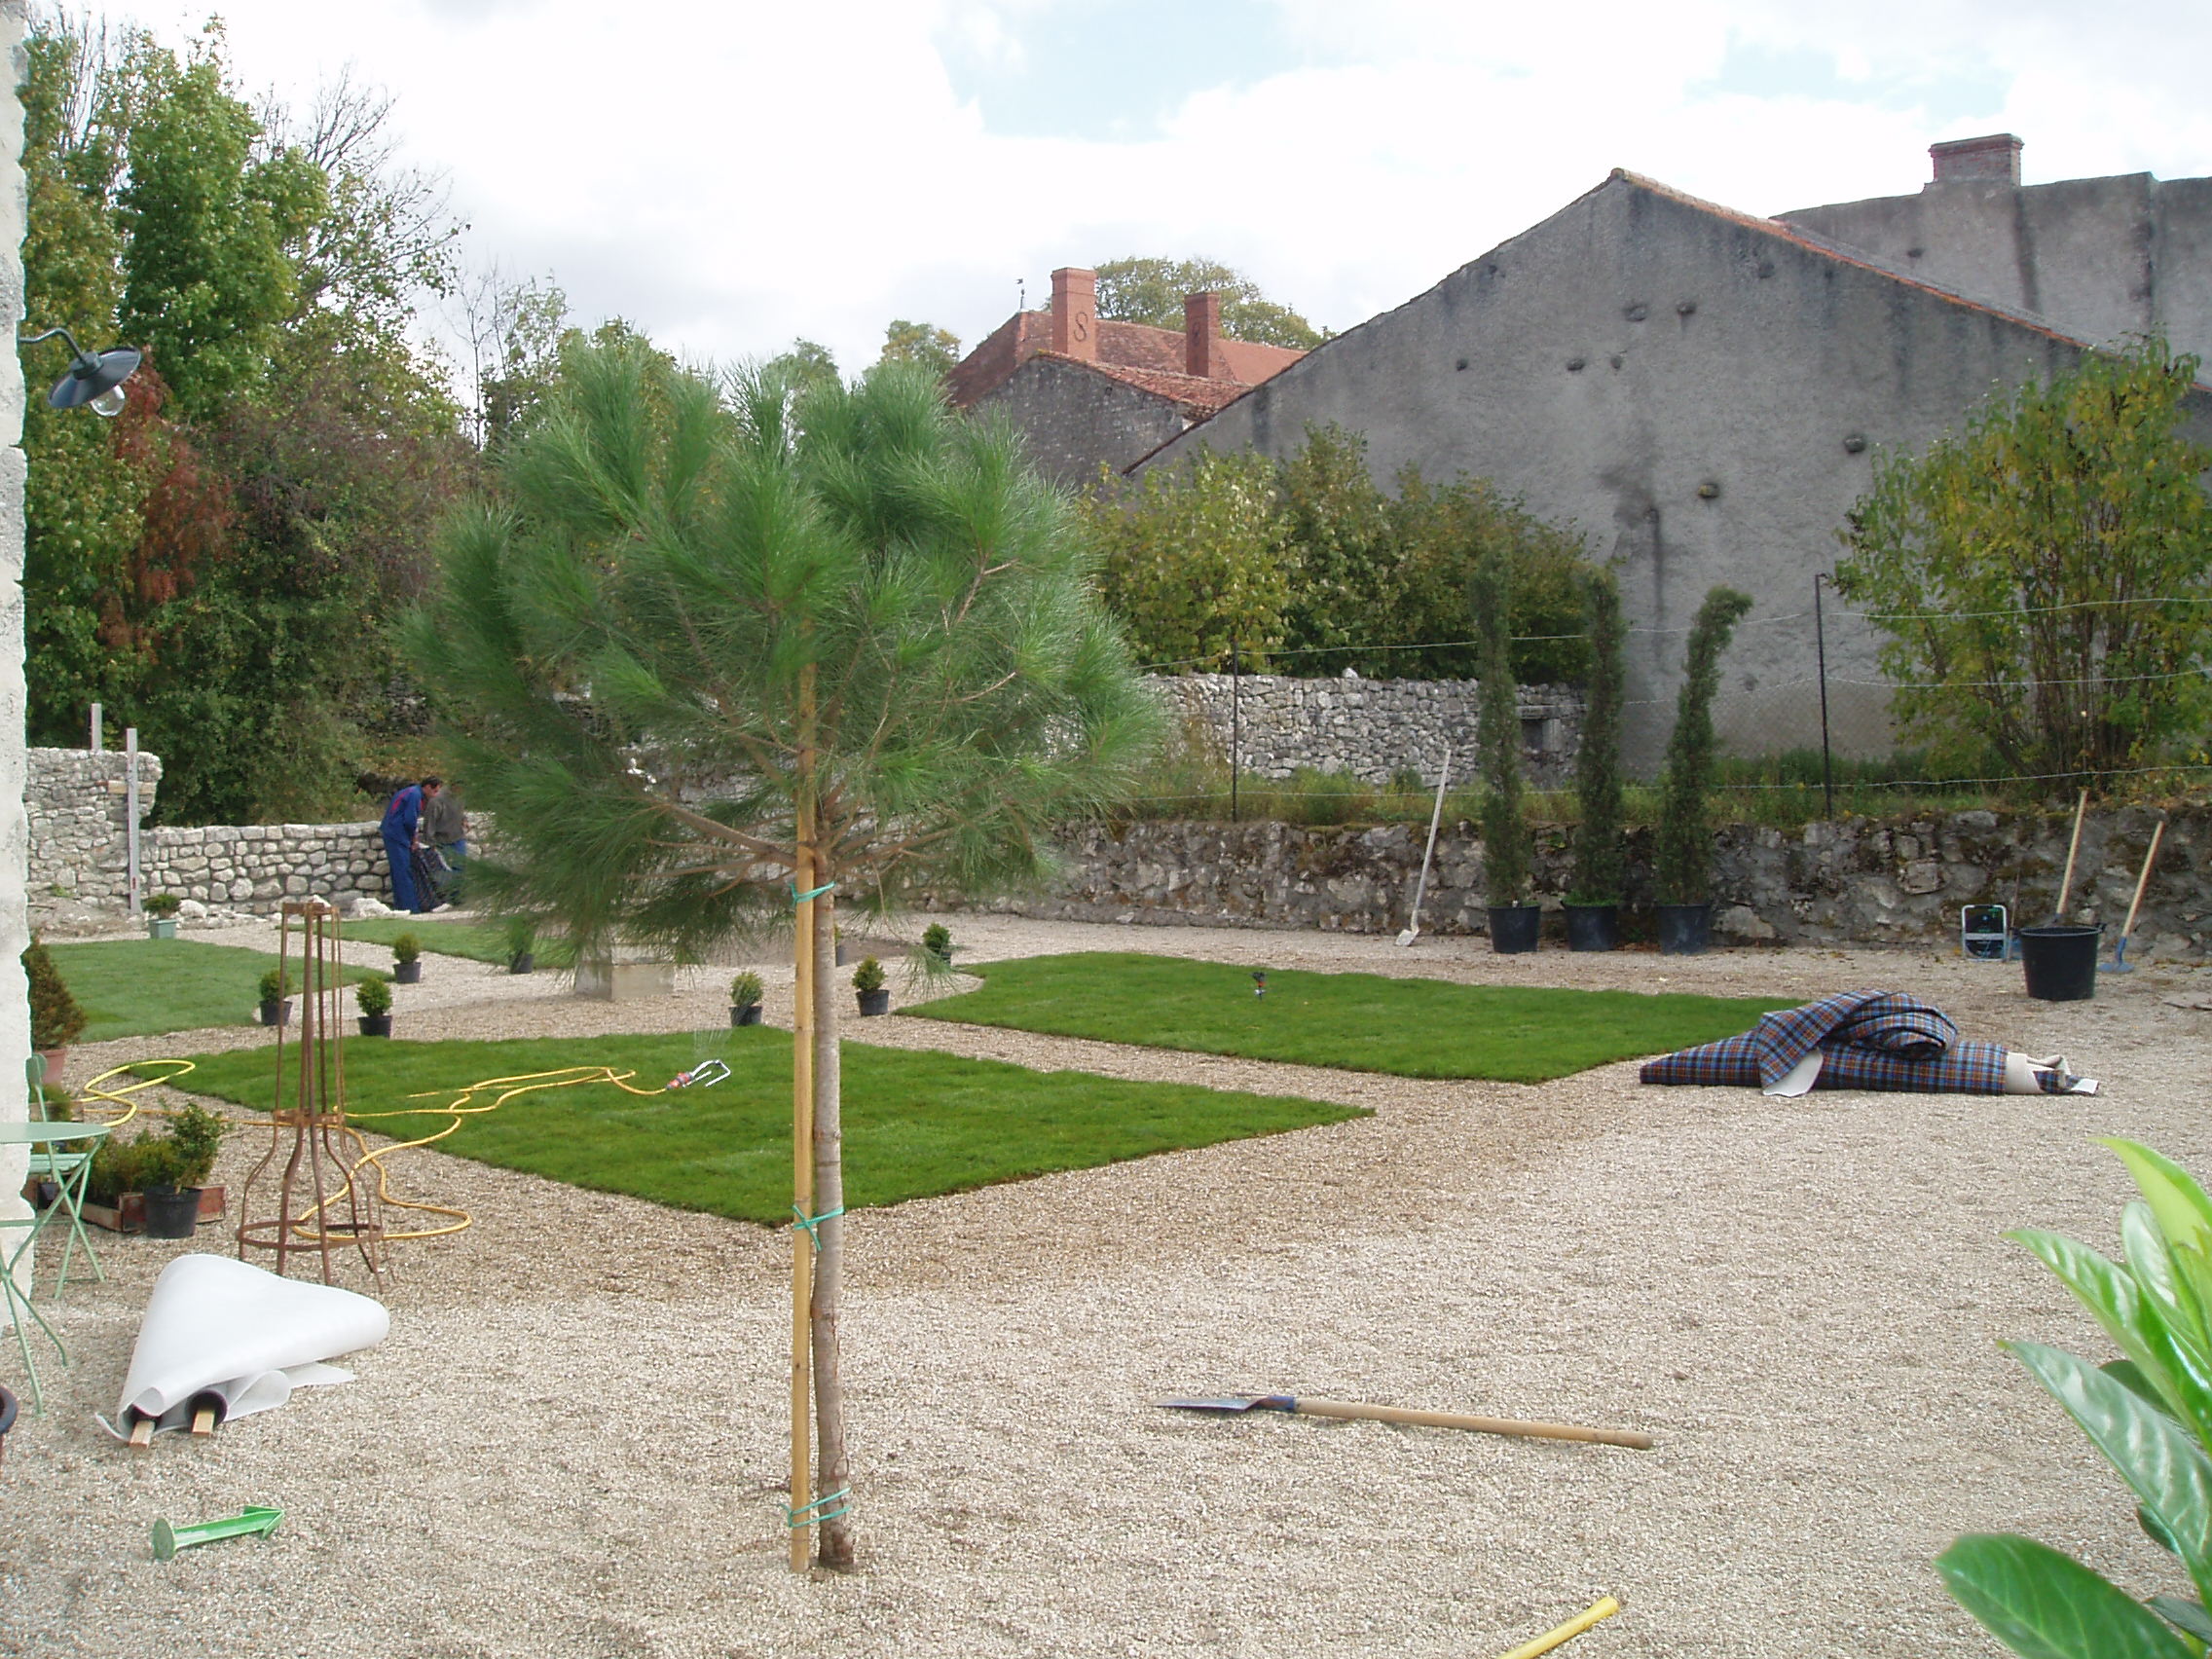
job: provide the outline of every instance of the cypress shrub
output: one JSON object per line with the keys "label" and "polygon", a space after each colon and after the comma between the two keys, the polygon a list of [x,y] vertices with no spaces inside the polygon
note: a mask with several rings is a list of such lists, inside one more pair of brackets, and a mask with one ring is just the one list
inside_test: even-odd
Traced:
{"label": "cypress shrub", "polygon": [[1508,579],[1503,559],[1493,551],[1482,558],[1469,581],[1469,595],[1476,621],[1479,658],[1478,754],[1486,784],[1481,812],[1487,901],[1493,906],[1515,905],[1525,901],[1531,859],[1530,837],[1523,816],[1520,759],[1521,738],[1516,682],[1511,663]]}
{"label": "cypress shrub", "polygon": [[1584,585],[1585,620],[1590,665],[1576,780],[1579,819],[1572,835],[1568,903],[1584,904],[1619,903],[1624,896],[1623,811],[1620,743],[1625,685],[1625,634],[1616,571],[1608,566],[1592,571]]}
{"label": "cypress shrub", "polygon": [[81,1034],[89,1018],[69,991],[42,941],[35,938],[20,957],[28,982],[28,995],[33,1050],[44,1051],[66,1047]]}
{"label": "cypress shrub", "polygon": [[1709,819],[1709,796],[1716,747],[1711,709],[1719,682],[1718,664],[1737,624],[1753,603],[1748,595],[1722,585],[1709,590],[1688,637],[1684,680],[1678,695],[1677,719],[1666,756],[1660,818],[1656,837],[1654,877],[1657,902],[1666,904],[1699,904],[1711,899],[1712,833]]}

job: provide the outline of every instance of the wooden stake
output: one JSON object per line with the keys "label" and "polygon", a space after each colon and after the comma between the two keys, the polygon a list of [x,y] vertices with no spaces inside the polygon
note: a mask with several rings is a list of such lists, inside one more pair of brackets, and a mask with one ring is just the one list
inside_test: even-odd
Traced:
{"label": "wooden stake", "polygon": [[1546,1438],[1620,1446],[1640,1450],[1650,1450],[1654,1443],[1650,1436],[1639,1432],[1518,1419],[1501,1419],[1463,1414],[1374,1405],[1297,1396],[1294,1405],[1298,1415],[1456,1428],[1501,1435]]}
{"label": "wooden stake", "polygon": [[2122,940],[2131,936],[2162,836],[2165,821],[2161,819],[2155,829],[2121,933]]}
{"label": "wooden stake", "polygon": [[197,1437],[212,1436],[215,1426],[215,1411],[213,1407],[203,1405],[195,1409],[191,1429],[191,1433]]}
{"label": "wooden stake", "polygon": [[[841,1079],[833,926],[818,926],[815,965],[816,1040],[814,1139],[816,1200],[825,1219],[820,1228],[813,1309],[814,1370],[818,1454],[817,1487],[824,1495],[847,1492],[850,1484],[849,1456],[844,1435],[838,1324],[842,1271],[842,1219],[837,1216],[844,1203],[841,1164]],[[828,1568],[850,1569],[856,1561],[849,1499],[838,1499],[819,1525],[817,1562]],[[820,921],[827,925],[836,914],[833,893],[824,898]]]}
{"label": "wooden stake", "polygon": [[132,1424],[129,1438],[129,1444],[134,1448],[143,1449],[150,1448],[155,1426],[154,1419],[142,1417]]}
{"label": "wooden stake", "polygon": [[2089,793],[2085,787],[2081,793],[2054,916],[2054,925],[2063,925],[2071,890]]}
{"label": "wooden stake", "polygon": [[[797,1573],[808,1570],[813,1527],[796,1523],[810,1511],[812,1495],[812,1311],[815,1235],[810,1228],[794,1225],[790,1404],[792,1413],[790,1476],[789,1567]],[[815,1215],[814,1150],[814,1094],[816,908],[812,898],[795,902],[793,955],[793,1163],[794,1222]],[[800,704],[801,745],[795,823],[794,895],[809,893],[819,883],[812,844],[813,817],[810,795],[813,766],[814,671],[810,664],[801,668]]]}

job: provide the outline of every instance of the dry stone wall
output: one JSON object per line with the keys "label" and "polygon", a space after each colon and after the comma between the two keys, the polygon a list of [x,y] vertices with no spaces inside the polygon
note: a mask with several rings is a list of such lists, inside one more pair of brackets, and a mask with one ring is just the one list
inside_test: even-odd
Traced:
{"label": "dry stone wall", "polygon": [[[1367,783],[1382,784],[1410,768],[1433,786],[1447,747],[1454,753],[1454,776],[1471,775],[1479,688],[1477,681],[1394,681],[1206,674],[1154,679],[1187,721],[1197,721],[1220,754],[1227,756],[1235,726],[1242,771],[1268,778],[1287,778],[1300,768],[1355,775]],[[1584,707],[1579,692],[1566,685],[1518,687],[1526,776],[1537,788],[1559,787],[1570,780],[1579,745]]]}

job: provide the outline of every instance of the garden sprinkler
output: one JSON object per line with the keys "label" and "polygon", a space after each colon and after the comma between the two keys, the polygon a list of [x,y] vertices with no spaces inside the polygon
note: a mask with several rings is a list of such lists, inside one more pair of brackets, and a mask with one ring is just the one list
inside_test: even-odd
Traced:
{"label": "garden sprinkler", "polygon": [[1265,971],[1254,971],[1251,976],[1255,985],[1255,997],[1265,997],[1267,987]]}
{"label": "garden sprinkler", "polygon": [[165,1562],[171,1560],[178,1551],[221,1539],[249,1534],[269,1535],[281,1521],[284,1512],[275,1507],[248,1506],[237,1517],[173,1528],[167,1521],[157,1519],[152,1527],[152,1546],[155,1559]]}
{"label": "garden sprinkler", "polygon": [[711,1058],[691,1070],[679,1074],[666,1085],[664,1091],[671,1091],[689,1087],[710,1087],[728,1078],[732,1074],[725,1062],[719,1058]]}

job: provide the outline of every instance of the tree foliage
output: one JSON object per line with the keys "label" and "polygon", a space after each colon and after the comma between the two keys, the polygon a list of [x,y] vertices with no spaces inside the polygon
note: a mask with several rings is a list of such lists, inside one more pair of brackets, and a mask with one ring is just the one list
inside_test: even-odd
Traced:
{"label": "tree foliage", "polygon": [[1677,719],[1668,744],[1661,786],[1662,803],[1654,855],[1654,885],[1658,903],[1698,904],[1711,899],[1712,827],[1710,821],[1710,794],[1717,749],[1711,709],[1719,684],[1719,662],[1737,624],[1753,605],[1749,596],[1721,585],[1710,590],[1693,621],[1686,645],[1684,679],[1678,692]]}
{"label": "tree foliage", "polygon": [[1096,314],[1102,320],[1129,321],[1180,332],[1185,326],[1185,299],[1190,293],[1209,291],[1220,294],[1222,332],[1234,339],[1304,350],[1315,348],[1329,337],[1289,308],[1267,298],[1256,283],[1225,264],[1201,257],[1174,260],[1161,257],[1130,256],[1097,265]]}
{"label": "tree foliage", "polygon": [[2212,451],[2180,434],[2197,363],[2151,341],[2125,355],[2084,354],[2076,370],[1995,396],[1972,417],[1963,435],[1938,439],[1922,456],[1885,459],[1842,532],[1849,553],[1836,568],[1837,590],[1874,613],[1887,638],[1880,655],[1902,729],[1944,765],[2003,768],[2024,776],[2107,772],[2161,759],[2212,717],[2207,643],[2212,640],[2212,505],[2203,485]]}
{"label": "tree foliage", "polygon": [[810,393],[830,389],[841,385],[842,377],[831,350],[815,342],[800,337],[785,351],[768,360],[765,369],[770,375],[797,390]]}
{"label": "tree foliage", "polygon": [[1624,624],[1616,571],[1610,566],[1592,569],[1585,580],[1585,626],[1590,659],[1576,774],[1578,816],[1572,834],[1568,903],[1593,904],[1619,903],[1624,896],[1623,788],[1620,748],[1626,681]]}
{"label": "tree foliage", "polygon": [[1493,906],[1518,905],[1526,897],[1531,860],[1530,834],[1522,813],[1521,732],[1517,684],[1511,669],[1509,577],[1503,556],[1493,550],[1480,559],[1470,578],[1470,601],[1480,641],[1477,748],[1485,783],[1481,813],[1487,903]]}
{"label": "tree foliage", "polygon": [[[219,30],[210,29],[181,58],[137,30],[112,38],[84,24],[41,17],[25,45],[26,310],[35,327],[63,323],[95,350],[121,335],[149,350],[122,418],[107,424],[32,399],[26,413],[25,623],[32,740],[78,743],[92,700],[168,761],[160,813],[171,823],[304,815],[338,802],[384,709],[396,665],[379,621],[420,588],[427,526],[467,470],[455,409],[407,337],[416,296],[443,280],[452,231],[431,182],[392,169],[381,127],[389,105],[339,86],[301,123],[274,103],[253,112],[228,84]],[[34,380],[56,379],[68,361],[58,341],[25,354]]]}
{"label": "tree foliage", "polygon": [[1587,566],[1579,537],[1537,520],[1484,481],[1464,477],[1436,488],[1409,466],[1386,495],[1371,479],[1363,438],[1334,425],[1309,429],[1304,448],[1279,464],[1250,454],[1225,459],[1204,451],[1177,467],[1150,469],[1133,489],[1110,479],[1090,499],[1091,520],[1104,551],[1106,591],[1145,660],[1222,668],[1232,636],[1286,673],[1326,677],[1350,669],[1369,678],[1473,678],[1480,673],[1469,579],[1485,556],[1502,559],[1511,607],[1512,661],[1521,683],[1574,682],[1582,677],[1581,584]]}
{"label": "tree foliage", "polygon": [[913,364],[922,366],[941,376],[950,372],[961,357],[959,337],[948,330],[924,322],[897,319],[887,325],[884,345],[877,364]]}

